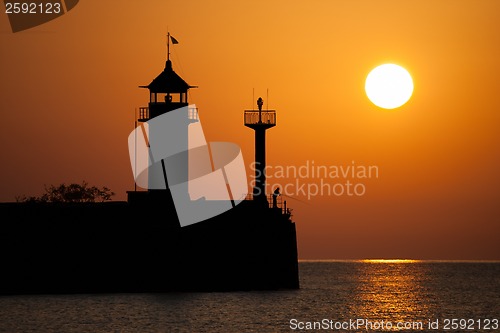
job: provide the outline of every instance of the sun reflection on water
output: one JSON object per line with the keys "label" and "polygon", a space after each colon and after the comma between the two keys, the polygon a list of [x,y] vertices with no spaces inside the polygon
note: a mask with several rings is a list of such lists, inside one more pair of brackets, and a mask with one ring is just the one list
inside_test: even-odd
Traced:
{"label": "sun reflection on water", "polygon": [[431,300],[426,299],[425,285],[426,273],[422,266],[405,265],[419,262],[418,260],[408,259],[370,259],[361,261],[375,265],[360,265],[358,269],[357,282],[354,292],[354,299],[356,306],[354,313],[363,318],[374,320],[385,320],[393,323],[404,322],[424,321],[428,319],[429,313],[429,301]]}

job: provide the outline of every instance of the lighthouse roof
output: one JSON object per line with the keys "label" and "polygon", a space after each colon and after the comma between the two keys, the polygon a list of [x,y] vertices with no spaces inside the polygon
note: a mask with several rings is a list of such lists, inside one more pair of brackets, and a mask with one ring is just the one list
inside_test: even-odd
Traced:
{"label": "lighthouse roof", "polygon": [[179,93],[186,92],[189,88],[193,88],[196,86],[191,86],[186,82],[173,70],[171,61],[167,59],[166,63],[165,68],[156,78],[152,80],[150,84],[146,86],[139,86],[142,88],[149,88],[150,92],[159,93]]}

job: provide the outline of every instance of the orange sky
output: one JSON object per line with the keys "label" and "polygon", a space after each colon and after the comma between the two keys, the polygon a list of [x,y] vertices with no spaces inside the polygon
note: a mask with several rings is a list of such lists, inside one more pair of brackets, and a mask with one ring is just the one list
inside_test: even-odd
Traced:
{"label": "orange sky", "polygon": [[[267,133],[267,161],[269,166],[301,166],[307,163],[324,166],[378,166],[378,179],[349,179],[367,189],[363,196],[316,195],[308,199],[301,193],[285,197],[296,221],[300,259],[412,258],[417,259],[500,259],[500,94],[500,2],[495,0],[393,1],[314,0],[310,1],[152,1],[142,2],[82,0],[75,8],[55,21],[24,31],[12,34],[6,14],[0,13],[1,134],[0,201],[14,201],[17,195],[41,195],[44,185],[85,181],[98,186],[107,186],[117,193],[114,200],[125,200],[127,191],[134,187],[128,156],[127,137],[133,126],[135,108],[148,105],[148,92],[137,87],[148,83],[164,69],[167,29],[180,43],[172,47],[173,69],[197,89],[190,89],[190,103],[196,103],[208,141],[228,141],[240,144],[247,166],[253,161],[253,130],[243,127],[243,111],[254,107],[256,98],[262,96],[266,107],[277,110],[277,126]],[[364,93],[364,81],[371,68],[388,61],[404,66],[413,76],[415,88],[411,101],[397,110],[384,110],[372,105]],[[299,179],[305,185],[319,183],[320,179]],[[332,178],[323,180],[330,183],[346,181]],[[281,179],[288,184],[296,179]]]}

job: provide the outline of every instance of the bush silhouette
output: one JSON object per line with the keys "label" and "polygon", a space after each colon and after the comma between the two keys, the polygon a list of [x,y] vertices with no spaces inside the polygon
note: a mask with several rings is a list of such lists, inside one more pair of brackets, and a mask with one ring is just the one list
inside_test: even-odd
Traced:
{"label": "bush silhouette", "polygon": [[21,196],[16,198],[16,202],[31,202],[50,203],[48,202],[57,203],[71,203],[94,202],[102,202],[111,200],[111,197],[116,194],[106,187],[99,188],[95,186],[89,186],[87,182],[83,181],[81,184],[73,183],[67,185],[63,183],[57,186],[51,185],[47,187],[45,185],[45,193],[40,196]]}

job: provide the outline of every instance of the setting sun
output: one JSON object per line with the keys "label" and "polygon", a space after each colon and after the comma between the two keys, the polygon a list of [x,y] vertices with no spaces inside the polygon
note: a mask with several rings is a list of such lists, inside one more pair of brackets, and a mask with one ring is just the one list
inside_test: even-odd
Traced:
{"label": "setting sun", "polygon": [[393,64],[383,64],[372,70],[368,75],[365,82],[365,90],[368,97],[372,103],[379,107],[387,109],[392,109],[400,107],[408,101],[413,93],[413,80],[407,70],[400,66]]}

